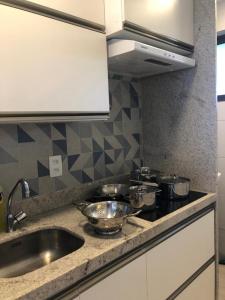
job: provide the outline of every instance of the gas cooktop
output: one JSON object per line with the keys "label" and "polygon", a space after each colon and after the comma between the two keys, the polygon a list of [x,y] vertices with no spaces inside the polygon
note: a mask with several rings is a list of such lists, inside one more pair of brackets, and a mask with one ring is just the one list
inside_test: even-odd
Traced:
{"label": "gas cooktop", "polygon": [[208,194],[206,193],[191,191],[190,191],[189,196],[184,198],[177,199],[172,201],[167,199],[163,199],[162,197],[158,197],[156,201],[156,205],[154,209],[146,211],[142,211],[137,217],[148,221],[153,222],[177,210],[180,208],[185,206],[193,202],[206,195]]}

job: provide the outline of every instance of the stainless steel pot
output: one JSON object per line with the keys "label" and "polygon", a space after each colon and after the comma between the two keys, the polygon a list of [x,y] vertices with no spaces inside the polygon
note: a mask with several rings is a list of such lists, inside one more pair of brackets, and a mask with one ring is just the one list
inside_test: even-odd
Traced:
{"label": "stainless steel pot", "polygon": [[153,170],[149,168],[151,167],[141,167],[131,172],[130,177],[130,179],[136,181],[140,181],[155,182],[157,176],[161,175],[161,172],[157,170]]}
{"label": "stainless steel pot", "polygon": [[190,179],[184,177],[180,177],[173,175],[175,176],[160,176],[157,178],[157,182],[159,186],[159,187],[162,191],[162,197],[166,197],[171,200],[174,199],[176,199],[186,197],[189,195],[190,189]]}
{"label": "stainless steel pot", "polygon": [[151,208],[155,207],[156,197],[156,193],[160,192],[161,190],[158,188],[150,186],[142,185],[138,185],[140,186],[131,186],[129,190],[130,193],[129,198],[131,205],[135,208]]}
{"label": "stainless steel pot", "polygon": [[87,217],[90,225],[94,227],[95,231],[100,234],[107,235],[111,235],[119,232],[126,223],[128,217],[135,216],[141,212],[141,210],[136,210],[126,203],[115,201],[106,201],[102,202],[99,202],[91,204],[86,202],[78,203],[73,204],[81,211],[83,215]]}
{"label": "stainless steel pot", "polygon": [[118,196],[126,196],[128,194],[129,190],[129,186],[125,184],[108,184],[100,186],[99,186],[97,190],[97,194],[99,194],[101,196],[111,197],[112,198]]}

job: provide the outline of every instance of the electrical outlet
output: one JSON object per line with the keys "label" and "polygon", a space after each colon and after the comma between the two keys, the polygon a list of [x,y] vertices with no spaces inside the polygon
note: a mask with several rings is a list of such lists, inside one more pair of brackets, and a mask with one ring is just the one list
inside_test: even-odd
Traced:
{"label": "electrical outlet", "polygon": [[62,159],[61,155],[57,156],[50,156],[49,159],[49,165],[50,177],[57,177],[62,176]]}

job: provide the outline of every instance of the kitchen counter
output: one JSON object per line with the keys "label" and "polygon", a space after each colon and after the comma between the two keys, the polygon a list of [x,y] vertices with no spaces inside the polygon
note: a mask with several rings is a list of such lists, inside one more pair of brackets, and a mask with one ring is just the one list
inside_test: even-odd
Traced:
{"label": "kitchen counter", "polygon": [[0,235],[0,243],[39,229],[50,228],[62,228],[83,237],[85,244],[78,250],[62,258],[57,260],[46,266],[21,276],[13,278],[0,278],[0,298],[5,300],[14,299],[45,299],[68,287],[116,259],[148,241],[192,215],[208,206],[216,201],[216,194],[211,193],[190,204],[152,223],[135,217],[131,217],[121,233],[111,237],[103,237],[95,234],[93,230],[89,226],[85,217],[73,206],[69,206],[41,215],[30,220],[14,233],[4,233]]}

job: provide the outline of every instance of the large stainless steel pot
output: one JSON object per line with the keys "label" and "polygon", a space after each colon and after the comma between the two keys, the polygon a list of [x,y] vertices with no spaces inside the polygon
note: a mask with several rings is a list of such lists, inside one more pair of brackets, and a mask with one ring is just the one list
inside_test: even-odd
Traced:
{"label": "large stainless steel pot", "polygon": [[174,176],[176,175],[172,176],[160,176],[157,178],[157,182],[159,186],[159,187],[162,191],[162,197],[166,198],[170,200],[175,199],[186,197],[189,195],[190,189],[190,179],[184,177]]}
{"label": "large stainless steel pot", "polygon": [[156,197],[156,193],[160,192],[161,190],[158,188],[150,186],[143,185],[140,185],[136,186],[131,186],[129,190],[130,194],[129,196],[129,200],[133,208],[142,208],[147,209],[147,208],[151,209],[155,207]]}
{"label": "large stainless steel pot", "polygon": [[91,204],[87,202],[77,203],[73,204],[81,211],[83,215],[87,217],[90,225],[94,227],[95,231],[100,234],[107,235],[111,235],[121,231],[122,227],[126,224],[128,217],[135,216],[141,212],[141,210],[136,210],[126,203],[115,201],[106,201],[102,202],[99,202]]}

